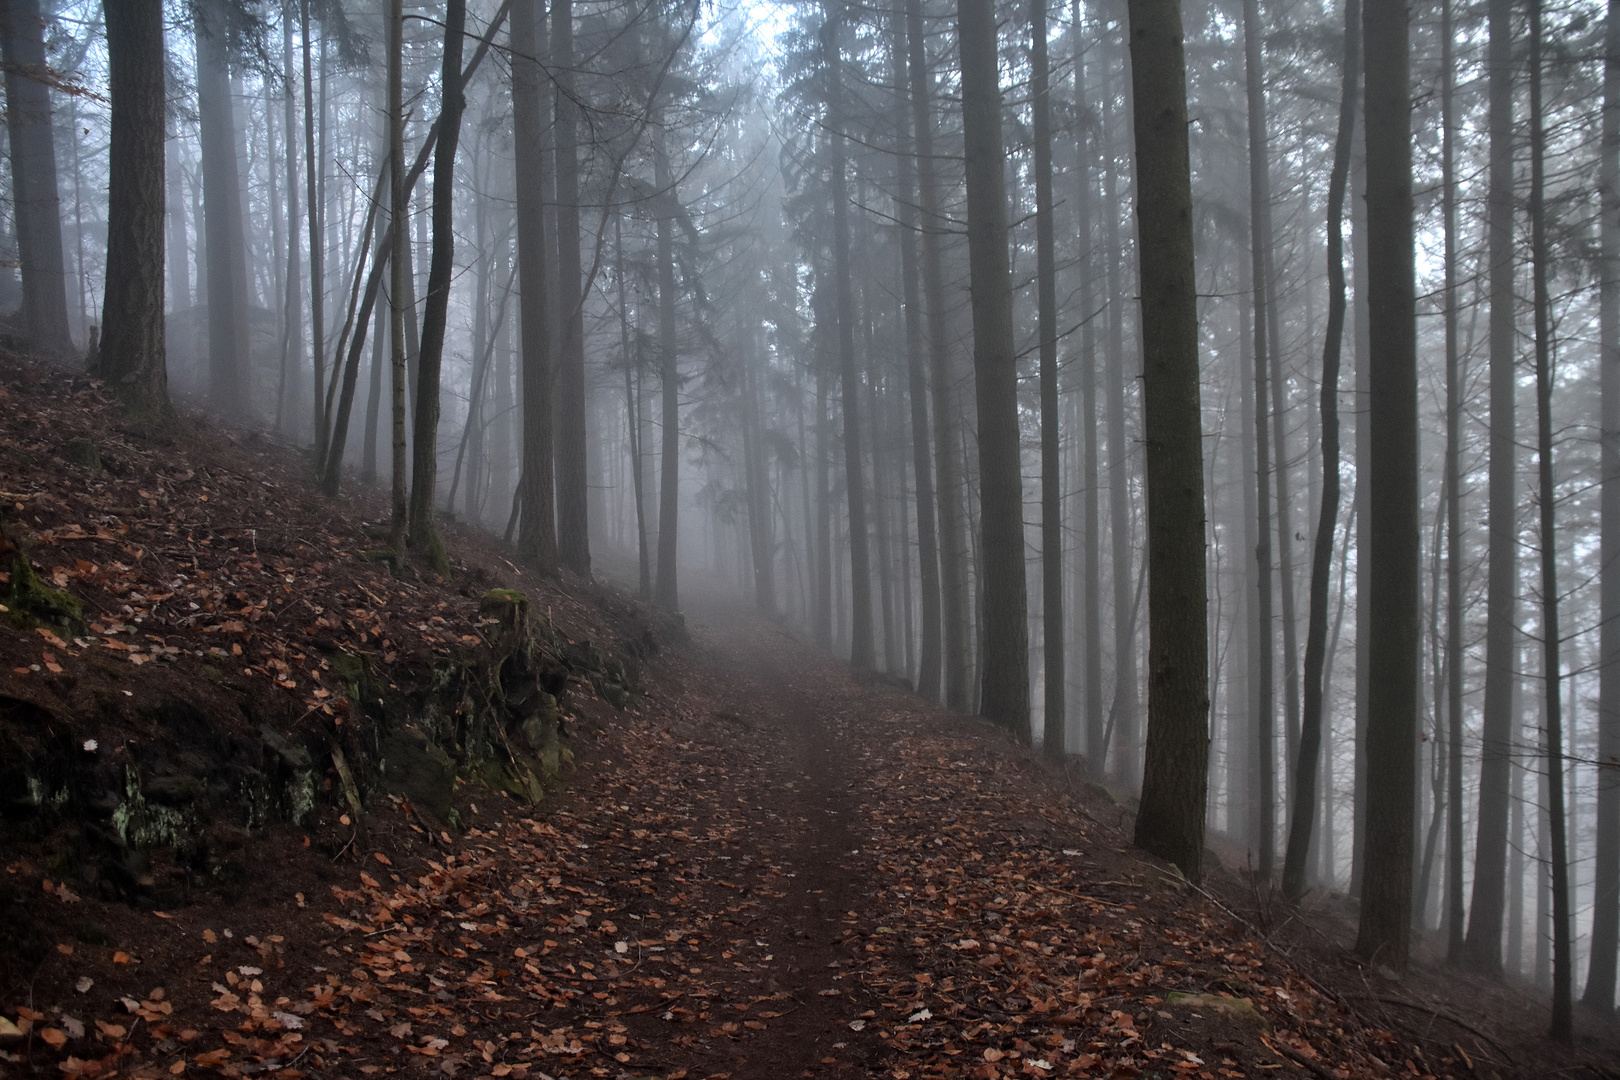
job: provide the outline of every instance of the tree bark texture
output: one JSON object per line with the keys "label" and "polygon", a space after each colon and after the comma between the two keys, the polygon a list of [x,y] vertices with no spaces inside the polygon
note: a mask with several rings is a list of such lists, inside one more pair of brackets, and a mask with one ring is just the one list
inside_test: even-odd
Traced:
{"label": "tree bark texture", "polygon": [[1363,13],[1366,71],[1367,193],[1370,306],[1368,421],[1372,435],[1370,548],[1367,552],[1371,619],[1369,709],[1366,737],[1367,782],[1366,843],[1357,952],[1369,959],[1403,972],[1408,962],[1411,929],[1415,763],[1420,633],[1417,395],[1408,20],[1407,0],[1367,0]]}
{"label": "tree bark texture", "polygon": [[538,59],[536,0],[515,0],[510,10],[510,30],[515,166],[515,190],[520,292],[522,421],[522,468],[520,476],[521,523],[518,532],[518,552],[525,563],[545,574],[554,571],[557,560],[555,521],[553,509],[552,374],[546,263],[545,218],[541,197],[542,73]]}
{"label": "tree bark texture", "polygon": [[5,0],[0,5],[0,56],[4,56],[6,101],[17,246],[21,271],[23,298],[20,327],[35,347],[50,355],[66,356],[73,350],[67,319],[66,272],[61,235],[60,206],[49,88],[44,76],[48,69],[44,48],[44,23],[37,0]]}
{"label": "tree bark texture", "polygon": [[112,113],[109,173],[107,265],[100,350],[101,373],[116,393],[137,411],[162,420],[172,415],[167,389],[164,329],[165,77],[162,0],[130,0],[105,6]]}
{"label": "tree bark texture", "polygon": [[1255,474],[1257,526],[1255,552],[1259,641],[1254,725],[1258,785],[1255,826],[1258,875],[1268,883],[1274,874],[1276,845],[1275,640],[1273,612],[1272,495],[1271,481],[1272,459],[1268,422],[1272,408],[1266,386],[1271,373],[1269,330],[1274,321],[1268,318],[1270,228],[1268,158],[1257,0],[1243,0],[1248,130],[1250,201],[1250,238],[1255,416]]}
{"label": "tree bark texture", "polygon": [[578,106],[574,79],[573,0],[553,0],[551,11],[551,44],[554,78],[556,221],[557,270],[554,279],[557,338],[555,462],[556,476],[556,525],[559,562],[584,578],[592,573],[589,540],[585,355],[580,233],[578,138]]}
{"label": "tree bark texture", "polygon": [[897,157],[899,188],[897,213],[901,226],[900,238],[908,400],[910,415],[917,524],[920,599],[920,642],[916,690],[927,700],[937,702],[941,700],[942,625],[940,567],[933,468],[930,454],[933,442],[929,413],[928,342],[925,332],[918,250],[917,131],[914,77],[909,69],[905,22],[895,18],[892,64],[899,107],[895,119],[900,135]]}
{"label": "tree bark texture", "polygon": [[968,708],[967,564],[962,471],[958,459],[959,425],[954,365],[947,343],[947,316],[940,236],[943,221],[936,162],[932,106],[932,77],[928,63],[921,0],[905,0],[911,105],[917,152],[917,169],[921,231],[921,265],[932,407],[935,428],[934,459],[937,475],[943,699],[947,707],[960,710]]}
{"label": "tree bark texture", "polygon": [[1490,419],[1489,424],[1487,613],[1479,800],[1474,872],[1469,921],[1461,958],[1470,966],[1488,973],[1500,972],[1508,827],[1509,782],[1514,736],[1511,708],[1516,650],[1517,588],[1516,428],[1515,423],[1516,351],[1513,227],[1514,210],[1512,0],[1490,0],[1487,11],[1489,34],[1486,63],[1490,149],[1487,217],[1490,307],[1489,322]]}
{"label": "tree bark texture", "polygon": [[1615,565],[1620,558],[1620,4],[1609,0],[1606,18],[1602,137],[1599,176],[1600,219],[1599,308],[1601,351],[1601,390],[1600,525],[1601,535],[1598,758],[1594,866],[1594,892],[1590,960],[1582,1003],[1601,1013],[1614,1012],[1617,957],[1620,946],[1620,566]]}
{"label": "tree bark texture", "polygon": [[1001,94],[998,81],[996,24],[993,0],[957,0],[958,44],[961,56],[967,215],[977,413],[983,602],[981,627],[984,655],[980,676],[980,713],[1027,739],[1029,718],[1028,641],[1023,502],[1017,405],[1017,372],[1006,217],[1005,160],[1001,133]]}
{"label": "tree bark texture", "polygon": [[1037,272],[1041,438],[1042,562],[1042,607],[1044,675],[1044,750],[1053,756],[1063,754],[1066,723],[1065,623],[1063,605],[1063,531],[1057,349],[1057,310],[1051,150],[1051,110],[1049,86],[1046,0],[1030,0],[1033,132],[1036,199]]}
{"label": "tree bark texture", "polygon": [[1549,250],[1545,205],[1545,125],[1542,84],[1543,77],[1542,1],[1529,0],[1531,189],[1529,200],[1535,341],[1535,372],[1537,411],[1537,449],[1544,700],[1544,764],[1547,780],[1546,814],[1549,823],[1552,960],[1552,1006],[1549,1033],[1553,1038],[1567,1043],[1573,1038],[1573,956],[1568,827],[1566,808],[1556,517],[1557,490],[1553,457],[1553,383],[1549,283]]}
{"label": "tree bark texture", "polygon": [[1209,700],[1205,516],[1199,377],[1197,306],[1183,32],[1179,0],[1129,0],[1129,31],[1134,99],[1141,310],[1149,577],[1149,716],[1136,844],[1176,864],[1191,881],[1200,879],[1204,844]]}

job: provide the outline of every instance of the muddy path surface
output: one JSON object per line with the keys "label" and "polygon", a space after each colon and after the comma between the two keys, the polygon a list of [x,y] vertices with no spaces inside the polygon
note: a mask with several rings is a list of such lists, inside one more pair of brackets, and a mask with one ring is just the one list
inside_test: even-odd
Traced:
{"label": "muddy path surface", "polygon": [[[311,867],[294,837],[265,867],[272,880],[254,904],[190,907],[162,914],[94,911],[107,927],[96,944],[63,940],[36,977],[25,1044],[10,1043],[18,1068],[42,1075],[172,1077],[209,1072],[230,1076],[326,1077],[703,1078],[1149,1076],[1400,1075],[1411,1050],[1384,1041],[1221,910],[1123,842],[1124,813],[983,723],[941,712],[886,681],[864,679],[748,610],[712,610],[693,618],[691,646],[665,654],[649,673],[649,693],[627,712],[587,709],[573,736],[583,753],[569,792],[537,812],[464,787],[465,834],[432,833],[409,807],[378,807],[364,848]],[[1491,1047],[1458,1039],[1475,1064],[1492,1061]],[[1438,1056],[1419,1071],[1450,1072]]]}

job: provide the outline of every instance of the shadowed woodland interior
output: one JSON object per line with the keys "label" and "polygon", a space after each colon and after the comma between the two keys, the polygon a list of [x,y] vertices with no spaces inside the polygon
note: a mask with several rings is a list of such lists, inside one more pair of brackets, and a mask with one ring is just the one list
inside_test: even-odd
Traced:
{"label": "shadowed woodland interior", "polygon": [[[870,678],[991,723],[1118,796],[1134,814],[1133,841],[1197,886],[1217,859],[1284,903],[1334,903],[1356,923],[1355,954],[1391,976],[1441,964],[1532,992],[1554,1038],[1613,1020],[1620,930],[1620,10],[1596,0],[896,0],[881,4],[665,0],[2,0],[0,22],[8,143],[0,157],[0,306],[10,347],[99,379],[147,438],[185,438],[199,420],[282,447],[328,500],[378,508],[366,557],[406,578],[454,578],[446,537],[480,535],[511,567],[550,580],[610,583],[667,616],[731,597]],[[7,603],[51,607],[53,590],[17,553]],[[0,515],[30,529],[21,495]]]}

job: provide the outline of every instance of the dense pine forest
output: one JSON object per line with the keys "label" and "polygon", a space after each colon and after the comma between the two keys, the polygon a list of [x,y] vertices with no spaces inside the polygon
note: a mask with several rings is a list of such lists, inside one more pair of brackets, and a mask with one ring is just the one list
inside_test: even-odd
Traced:
{"label": "dense pine forest", "polygon": [[[0,159],[0,309],[10,348],[99,381],[143,439],[189,439],[201,423],[287,451],[330,505],[375,508],[364,558],[406,580],[453,579],[451,538],[477,536],[513,571],[576,588],[609,581],[666,619],[729,596],[877,684],[986,720],[1130,809],[1130,839],[1195,889],[1219,862],[1276,905],[1336,903],[1355,926],[1354,954],[1394,979],[1420,963],[1534,989],[1553,1037],[1614,1017],[1620,956],[1620,9],[1590,0],[892,0],[890,4],[662,0],[2,0],[0,20],[8,142]],[[25,495],[4,490],[2,514],[29,530]],[[22,554],[9,578],[13,608],[33,571]]]}

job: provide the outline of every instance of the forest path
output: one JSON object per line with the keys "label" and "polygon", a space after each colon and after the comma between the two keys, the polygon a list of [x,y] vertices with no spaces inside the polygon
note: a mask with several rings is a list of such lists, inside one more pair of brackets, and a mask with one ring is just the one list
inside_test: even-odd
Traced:
{"label": "forest path", "polygon": [[661,688],[648,709],[669,715],[663,747],[632,736],[623,742],[626,760],[605,766],[590,788],[623,808],[641,802],[641,821],[681,850],[657,854],[642,893],[684,913],[698,913],[695,932],[655,961],[660,977],[681,990],[652,986],[672,1007],[630,1013],[629,1028],[644,1046],[665,1046],[648,1064],[707,1076],[723,1071],[736,1078],[867,1075],[881,1068],[882,1042],[864,1032],[882,1001],[861,982],[880,872],[867,846],[866,816],[872,812],[870,723],[879,698],[905,709],[922,704],[894,687],[861,685],[842,662],[820,653],[747,608],[701,608],[692,628],[699,663],[661,673]]}
{"label": "forest path", "polygon": [[[1049,1076],[1260,1077],[1279,1069],[1338,1078],[1391,1074],[1370,1058],[1383,1044],[1233,921],[1122,840],[1123,810],[1078,788],[1000,731],[934,707],[884,679],[863,678],[750,610],[711,609],[693,619],[692,645],[670,648],[647,665],[647,692],[623,713],[576,691],[578,764],[564,793],[534,811],[467,785],[457,797],[469,828],[459,837],[437,830],[399,801],[375,800],[363,845],[329,858],[290,839],[261,898],[232,908],[198,905],[144,920],[145,935],[96,971],[94,995],[45,1002],[76,1044],[97,1044],[104,1058],[74,1066],[82,1080],[113,1070],[143,1080],[205,1074],[327,1080],[408,1076],[436,1080],[786,1080],[797,1077],[992,1080]],[[149,1023],[149,1034],[125,1046],[130,1011]],[[1247,999],[1237,1014],[1209,994]]]}
{"label": "forest path", "polygon": [[[888,679],[861,676],[748,608],[697,609],[690,646],[658,658],[637,711],[608,721],[566,796],[533,818],[505,812],[497,829],[470,831],[458,901],[475,911],[502,908],[498,923],[460,922],[494,938],[497,956],[436,961],[441,1000],[460,998],[462,1024],[493,1029],[497,1039],[473,1038],[465,1063],[501,1076],[763,1080],[884,1076],[899,1080],[1107,1075],[1248,1076],[1359,1052],[1320,1041],[1331,1007],[1256,942],[1232,937],[1229,921],[1121,841],[1122,810],[1084,798],[1004,733],[929,705]],[[1243,995],[1273,1024],[1270,1037],[1214,1008],[1171,1007],[1169,991]],[[390,1063],[407,1071],[455,1071],[393,1050]],[[486,943],[463,933],[456,940],[471,953]]]}

